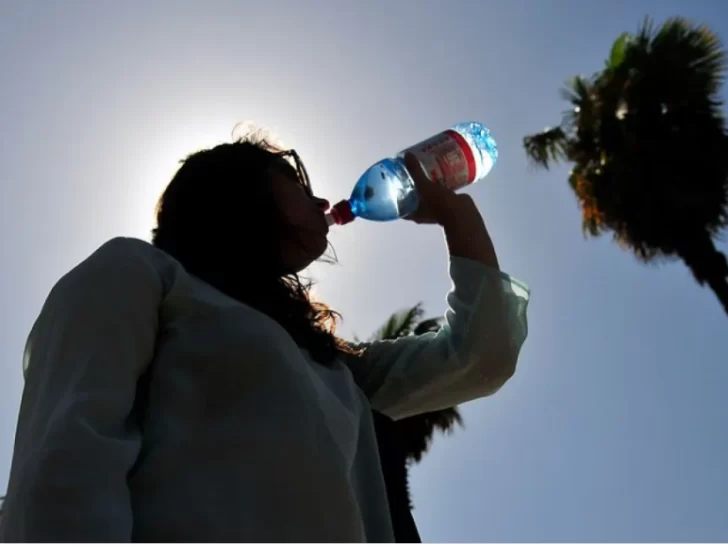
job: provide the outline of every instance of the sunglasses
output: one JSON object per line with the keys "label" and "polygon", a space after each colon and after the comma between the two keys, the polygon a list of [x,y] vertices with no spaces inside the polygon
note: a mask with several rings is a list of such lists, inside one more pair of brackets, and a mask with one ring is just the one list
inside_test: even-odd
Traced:
{"label": "sunglasses", "polygon": [[294,168],[296,177],[299,183],[304,189],[309,196],[313,198],[313,193],[308,174],[303,163],[295,150],[288,150],[277,153],[276,155],[286,160],[286,163]]}

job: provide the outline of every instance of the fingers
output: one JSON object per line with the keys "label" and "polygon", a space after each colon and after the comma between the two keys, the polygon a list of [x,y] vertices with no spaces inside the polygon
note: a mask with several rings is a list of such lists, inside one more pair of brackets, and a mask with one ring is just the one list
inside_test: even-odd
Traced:
{"label": "fingers", "polygon": [[408,171],[412,177],[416,185],[419,185],[432,182],[427,175],[419,161],[413,153],[410,152],[405,155],[404,161]]}
{"label": "fingers", "polygon": [[421,196],[427,201],[441,198],[446,195],[453,194],[453,191],[433,181],[426,173],[420,162],[413,153],[407,153],[404,159],[407,169],[414,181],[417,189]]}

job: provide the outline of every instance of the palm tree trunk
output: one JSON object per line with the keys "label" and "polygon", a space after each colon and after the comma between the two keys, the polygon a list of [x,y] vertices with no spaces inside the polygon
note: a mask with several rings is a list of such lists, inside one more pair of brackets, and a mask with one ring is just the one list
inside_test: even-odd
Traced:
{"label": "palm tree trunk", "polygon": [[721,279],[709,279],[708,284],[714,292],[718,298],[722,305],[727,315],[728,313],[728,283],[725,278]]}
{"label": "palm tree trunk", "polygon": [[387,494],[390,514],[396,543],[422,543],[412,512],[412,502],[409,487],[407,454],[398,430],[397,423],[387,416],[379,412],[372,410],[372,416],[379,449],[379,457]]}
{"label": "palm tree trunk", "polygon": [[722,305],[724,310],[728,316],[728,258],[716,248],[710,236],[706,233],[686,241],[682,248],[678,249],[678,254],[690,269],[699,284],[707,284],[713,291]]}

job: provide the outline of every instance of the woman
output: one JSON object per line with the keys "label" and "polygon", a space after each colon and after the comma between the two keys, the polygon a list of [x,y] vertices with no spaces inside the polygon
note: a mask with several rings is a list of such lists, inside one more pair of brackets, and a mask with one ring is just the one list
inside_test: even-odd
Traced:
{"label": "woman", "polygon": [[113,238],[60,280],[52,290],[30,334],[25,355],[26,382],[21,406],[3,527],[5,541],[280,542],[386,542],[394,540],[372,421],[372,408],[396,419],[448,407],[494,393],[514,373],[518,352],[525,337],[527,292],[500,271],[486,227],[472,200],[430,183],[415,161],[407,160],[422,199],[411,221],[442,226],[450,255],[451,290],[445,325],[438,333],[353,347],[334,336],[334,312],[312,300],[297,274],[325,253],[327,246],[326,201],[313,195],[304,169],[294,152],[281,151],[261,140],[249,138],[193,154],[186,159],[160,199],[152,245],[136,239]]}

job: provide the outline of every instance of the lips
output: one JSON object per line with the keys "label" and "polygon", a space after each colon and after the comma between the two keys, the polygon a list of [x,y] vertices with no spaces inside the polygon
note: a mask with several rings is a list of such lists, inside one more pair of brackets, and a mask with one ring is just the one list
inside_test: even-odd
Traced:
{"label": "lips", "polygon": [[329,201],[324,199],[319,198],[319,206],[322,213],[322,218],[324,226],[325,226],[324,231],[325,235],[329,233],[329,225],[326,219],[325,213],[329,210],[331,206]]}

